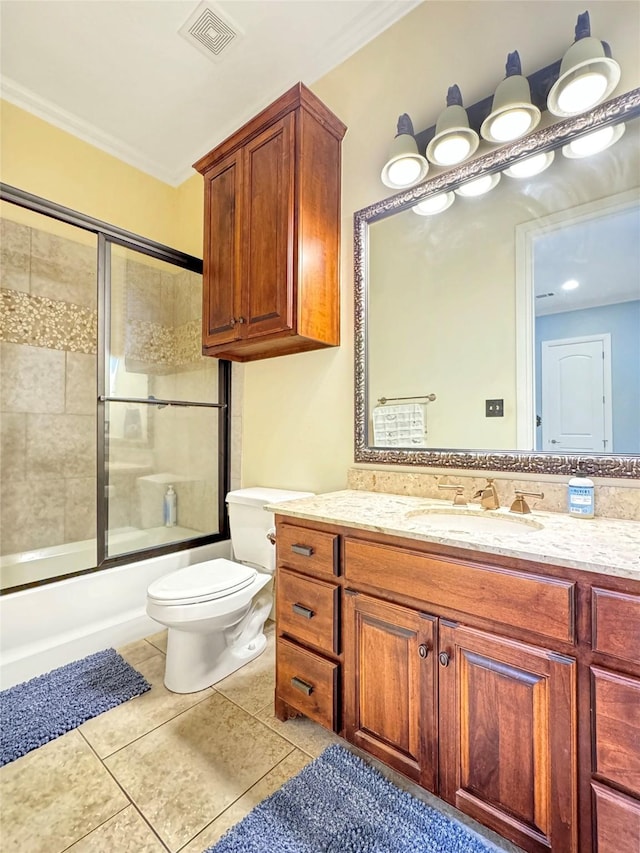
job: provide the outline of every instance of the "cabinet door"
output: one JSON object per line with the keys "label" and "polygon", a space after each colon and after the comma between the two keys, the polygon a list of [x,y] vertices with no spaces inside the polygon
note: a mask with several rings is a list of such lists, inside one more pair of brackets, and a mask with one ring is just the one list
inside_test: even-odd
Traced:
{"label": "cabinet door", "polygon": [[294,305],[294,221],[295,113],[290,113],[248,143],[244,150],[244,169],[243,298],[241,337],[252,338],[278,331],[293,329]]}
{"label": "cabinet door", "polygon": [[345,594],[344,640],[345,646],[345,734],[347,739],[430,790],[435,791],[437,752],[434,646],[436,619],[404,607],[396,606],[350,591]]}
{"label": "cabinet door", "polygon": [[439,631],[440,795],[461,810],[533,853],[552,850],[567,853],[577,852],[576,773],[576,661],[539,648],[441,621]]}
{"label": "cabinet door", "polygon": [[235,320],[240,314],[241,284],[240,278],[241,220],[240,204],[242,187],[241,152],[236,152],[222,161],[213,169],[205,174],[205,236],[203,278],[203,345],[208,346],[233,342],[238,337]]}

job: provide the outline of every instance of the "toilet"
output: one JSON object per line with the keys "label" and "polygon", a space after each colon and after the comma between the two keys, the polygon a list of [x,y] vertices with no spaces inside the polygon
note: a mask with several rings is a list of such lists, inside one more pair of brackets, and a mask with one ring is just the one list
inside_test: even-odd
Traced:
{"label": "toilet", "polygon": [[226,496],[234,560],[220,558],[192,565],[170,573],[152,582],[147,591],[147,615],[168,628],[168,636],[164,684],[169,690],[176,693],[197,692],[216,683],[261,654],[265,647],[264,623],[271,613],[273,601],[273,576],[275,568],[274,515],[263,508],[267,505],[310,496],[314,493],[256,487],[230,491]]}

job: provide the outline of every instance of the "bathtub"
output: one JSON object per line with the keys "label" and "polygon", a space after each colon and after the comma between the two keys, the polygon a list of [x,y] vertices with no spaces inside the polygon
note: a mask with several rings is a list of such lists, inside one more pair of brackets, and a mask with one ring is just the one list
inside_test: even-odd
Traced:
{"label": "bathtub", "polygon": [[[146,615],[146,589],[153,580],[173,570],[218,557],[230,558],[230,540],[135,562],[81,576],[59,580],[42,586],[3,595],[0,599],[0,690],[96,651],[122,645],[163,629]],[[3,558],[2,571],[30,572],[34,580],[87,568],[90,553],[95,553],[95,543],[89,540]]]}

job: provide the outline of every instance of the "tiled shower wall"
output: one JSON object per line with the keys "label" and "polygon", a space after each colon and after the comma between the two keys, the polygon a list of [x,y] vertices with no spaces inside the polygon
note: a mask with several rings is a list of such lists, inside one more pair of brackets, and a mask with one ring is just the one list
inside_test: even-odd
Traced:
{"label": "tiled shower wall", "polygon": [[[7,554],[96,538],[96,239],[79,231],[78,241],[1,217],[0,418],[1,436],[0,553]],[[216,399],[218,361],[201,357],[201,276],[116,247],[112,254],[112,351],[124,360],[127,373],[147,377],[144,396],[200,400]],[[153,528],[162,525],[162,499],[168,483],[173,483],[178,495],[179,526],[208,534],[217,529],[217,413],[209,409],[146,409],[149,430],[147,441],[112,440],[109,450],[109,528]],[[201,453],[201,440],[207,440],[207,453]],[[116,387],[111,393],[130,396]],[[70,226],[56,226],[61,234]]]}
{"label": "tiled shower wall", "polygon": [[0,492],[0,549],[4,554],[95,538],[96,449],[95,391],[96,385],[96,243],[86,245],[2,218],[0,225],[2,308],[0,330],[0,425],[2,458]]}

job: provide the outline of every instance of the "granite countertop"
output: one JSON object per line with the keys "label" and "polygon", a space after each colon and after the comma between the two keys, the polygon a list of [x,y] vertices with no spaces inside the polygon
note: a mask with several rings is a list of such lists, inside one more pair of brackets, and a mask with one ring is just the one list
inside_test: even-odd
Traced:
{"label": "granite countertop", "polygon": [[[268,510],[280,515],[346,526],[493,554],[498,554],[626,578],[640,581],[640,522],[606,518],[580,519],[561,513],[534,511],[524,516],[511,514],[506,507],[493,511],[481,509],[479,505],[471,503],[466,507],[453,506],[451,501],[357,490],[345,490],[266,506]],[[488,529],[461,531],[447,528],[446,518],[452,514],[491,517],[507,526],[506,531],[494,532]],[[429,529],[430,523],[438,523],[438,530]],[[515,519],[513,525],[508,525],[508,519]]]}

